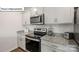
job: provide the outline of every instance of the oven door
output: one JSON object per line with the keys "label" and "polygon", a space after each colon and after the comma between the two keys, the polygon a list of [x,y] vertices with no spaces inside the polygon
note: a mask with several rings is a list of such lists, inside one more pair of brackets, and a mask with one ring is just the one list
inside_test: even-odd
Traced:
{"label": "oven door", "polygon": [[31,52],[40,52],[41,48],[40,49],[40,45],[41,47],[40,42],[34,41],[27,38],[26,39],[26,50],[30,51]]}

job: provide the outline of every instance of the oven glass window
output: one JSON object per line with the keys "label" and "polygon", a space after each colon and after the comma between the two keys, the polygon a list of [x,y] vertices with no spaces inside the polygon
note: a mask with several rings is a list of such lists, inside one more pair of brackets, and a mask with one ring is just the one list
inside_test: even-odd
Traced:
{"label": "oven glass window", "polygon": [[31,52],[40,52],[40,42],[35,41],[27,39],[26,40],[26,49]]}

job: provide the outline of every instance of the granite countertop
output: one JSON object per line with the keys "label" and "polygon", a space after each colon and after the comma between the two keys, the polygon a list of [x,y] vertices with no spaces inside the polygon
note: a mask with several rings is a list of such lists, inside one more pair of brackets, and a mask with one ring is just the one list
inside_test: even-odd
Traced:
{"label": "granite countertop", "polygon": [[[52,36],[51,36],[46,35],[41,38],[42,39],[48,41],[52,43],[55,43],[65,45],[76,45],[75,41],[72,39],[69,40],[62,37]],[[71,44],[71,42],[72,42],[72,43]]]}
{"label": "granite countertop", "polygon": [[[41,38],[41,42],[47,44],[47,45],[53,45],[59,47],[59,49],[65,50],[68,51],[68,50],[71,51],[72,48],[72,49],[77,51],[77,47],[79,46],[76,43],[74,40],[71,39],[69,40],[62,37],[57,37],[55,36],[55,37],[54,36],[48,36],[48,35],[46,35]],[[46,42],[43,41],[46,41]],[[46,43],[46,42],[48,42]],[[70,50],[69,49],[70,49]]]}

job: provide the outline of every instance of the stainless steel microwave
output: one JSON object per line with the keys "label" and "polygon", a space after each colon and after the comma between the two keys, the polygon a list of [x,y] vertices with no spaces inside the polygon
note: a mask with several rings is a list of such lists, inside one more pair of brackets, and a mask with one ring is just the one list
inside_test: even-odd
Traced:
{"label": "stainless steel microwave", "polygon": [[42,15],[30,17],[30,23],[36,25],[36,24],[41,25],[39,24],[43,25],[44,23],[44,14],[42,14]]}

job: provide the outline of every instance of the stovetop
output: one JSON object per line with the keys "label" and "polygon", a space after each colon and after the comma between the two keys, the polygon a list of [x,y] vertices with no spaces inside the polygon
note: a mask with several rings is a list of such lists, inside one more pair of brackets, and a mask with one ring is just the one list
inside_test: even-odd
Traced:
{"label": "stovetop", "polygon": [[25,35],[25,36],[36,39],[40,39],[42,36],[31,34],[27,34],[29,35]]}
{"label": "stovetop", "polygon": [[31,33],[24,36],[26,36],[30,38],[39,39],[45,35],[47,34],[44,32],[40,33],[42,32],[33,32],[35,33]]}
{"label": "stovetop", "polygon": [[34,33],[31,33],[24,36],[26,36],[30,38],[39,39],[43,36],[47,34],[47,29],[45,28],[35,28],[33,32]]}

